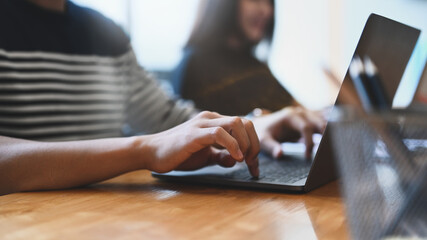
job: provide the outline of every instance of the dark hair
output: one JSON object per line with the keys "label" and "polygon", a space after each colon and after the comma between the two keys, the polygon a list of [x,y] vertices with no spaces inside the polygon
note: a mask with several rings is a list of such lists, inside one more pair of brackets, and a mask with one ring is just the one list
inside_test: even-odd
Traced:
{"label": "dark hair", "polygon": [[[223,46],[226,44],[227,38],[231,34],[236,33],[241,34],[241,30],[238,23],[238,0],[206,0],[199,10],[199,15],[189,39],[185,47],[212,47]],[[264,39],[270,42],[273,36],[275,19],[274,14],[270,23],[267,27],[265,37]],[[274,0],[271,0],[272,5],[274,10]],[[257,44],[253,44],[251,47]]]}

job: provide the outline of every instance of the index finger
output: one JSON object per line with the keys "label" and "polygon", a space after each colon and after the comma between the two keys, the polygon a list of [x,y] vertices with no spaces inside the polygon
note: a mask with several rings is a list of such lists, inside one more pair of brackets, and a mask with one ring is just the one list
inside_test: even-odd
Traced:
{"label": "index finger", "polygon": [[260,151],[260,146],[259,139],[256,133],[254,125],[252,122],[246,119],[242,119],[243,122],[250,142],[250,146],[247,152],[245,159],[246,162],[249,170],[252,176],[257,177],[259,177],[259,166],[258,157],[257,157]]}

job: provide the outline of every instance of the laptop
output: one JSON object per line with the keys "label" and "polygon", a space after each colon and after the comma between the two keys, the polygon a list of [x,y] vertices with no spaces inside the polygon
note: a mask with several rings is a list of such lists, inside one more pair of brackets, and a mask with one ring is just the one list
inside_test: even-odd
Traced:
{"label": "laptop", "polygon": [[[318,144],[317,151],[315,151],[312,159],[304,159],[304,150],[286,155],[279,159],[275,159],[262,152],[259,156],[260,177],[256,179],[251,177],[245,163],[239,163],[231,168],[225,168],[218,166],[210,166],[194,171],[174,171],[164,174],[152,173],[153,176],[159,179],[201,184],[209,184],[217,186],[229,186],[271,191],[297,192],[308,192],[316,188],[336,179],[338,175],[336,169],[330,131],[331,127],[327,126]],[[394,96],[418,38],[421,31],[395,21],[372,13],[367,21],[355,52],[359,56],[369,56],[377,65],[378,70],[383,80],[387,80],[383,84],[388,96]],[[342,84],[347,84],[352,90],[354,88],[348,72]],[[343,92],[340,90],[335,106],[340,105],[340,96]]]}

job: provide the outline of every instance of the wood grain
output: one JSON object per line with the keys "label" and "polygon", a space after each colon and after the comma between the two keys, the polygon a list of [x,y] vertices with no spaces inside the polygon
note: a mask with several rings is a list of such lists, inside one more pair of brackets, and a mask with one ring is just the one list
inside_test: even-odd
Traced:
{"label": "wood grain", "polygon": [[175,239],[348,239],[348,233],[343,203],[339,193],[338,183],[334,182],[307,194],[287,194],[197,185],[189,185],[159,181],[151,177],[148,171],[136,171],[89,187],[67,190],[10,194],[0,197],[0,239]]}

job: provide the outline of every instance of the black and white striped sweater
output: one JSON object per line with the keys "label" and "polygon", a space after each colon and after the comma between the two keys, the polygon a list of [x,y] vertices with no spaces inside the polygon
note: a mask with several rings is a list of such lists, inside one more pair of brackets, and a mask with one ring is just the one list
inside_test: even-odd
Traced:
{"label": "black and white striped sweater", "polygon": [[194,113],[194,109],[182,106],[166,96],[146,71],[139,66],[128,39],[119,27],[100,14],[92,10],[80,7],[68,0],[65,13],[56,13],[42,9],[23,0],[0,0],[0,135],[34,140],[51,141],[79,140],[121,136],[138,133],[152,133],[167,129],[185,121]]}

